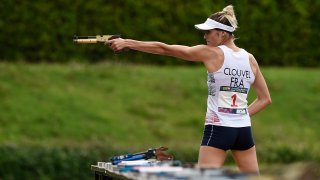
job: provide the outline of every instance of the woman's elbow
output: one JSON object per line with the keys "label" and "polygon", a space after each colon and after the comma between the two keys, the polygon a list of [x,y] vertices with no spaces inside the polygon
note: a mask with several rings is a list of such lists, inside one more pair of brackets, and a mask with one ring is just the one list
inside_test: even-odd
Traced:
{"label": "woman's elbow", "polygon": [[265,102],[266,106],[267,106],[272,104],[272,100],[271,97],[269,97],[265,99]]}

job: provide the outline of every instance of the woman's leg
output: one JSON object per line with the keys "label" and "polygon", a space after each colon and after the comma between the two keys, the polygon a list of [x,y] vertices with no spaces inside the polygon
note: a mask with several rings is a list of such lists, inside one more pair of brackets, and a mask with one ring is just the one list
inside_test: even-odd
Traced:
{"label": "woman's leg", "polygon": [[201,146],[199,151],[198,166],[201,168],[219,168],[223,166],[226,156],[226,152],[223,150],[216,148],[208,146]]}
{"label": "woman's leg", "polygon": [[234,159],[238,166],[241,171],[247,173],[252,173],[259,174],[259,170],[257,158],[256,153],[256,149],[254,145],[253,147],[247,150],[232,150],[232,154]]}

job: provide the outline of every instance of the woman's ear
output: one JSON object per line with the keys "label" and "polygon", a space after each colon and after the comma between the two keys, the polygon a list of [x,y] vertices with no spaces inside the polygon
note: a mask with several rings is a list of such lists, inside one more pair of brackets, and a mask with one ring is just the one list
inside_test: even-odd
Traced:
{"label": "woman's ear", "polygon": [[219,31],[221,32],[221,36],[224,37],[226,36],[226,32],[224,31]]}

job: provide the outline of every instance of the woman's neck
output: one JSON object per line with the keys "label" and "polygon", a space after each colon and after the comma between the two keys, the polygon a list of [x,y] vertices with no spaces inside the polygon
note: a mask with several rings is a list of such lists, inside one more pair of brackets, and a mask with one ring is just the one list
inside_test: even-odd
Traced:
{"label": "woman's neck", "polygon": [[238,48],[234,42],[234,38],[232,37],[224,43],[222,44],[224,45],[236,52],[241,50],[239,47]]}

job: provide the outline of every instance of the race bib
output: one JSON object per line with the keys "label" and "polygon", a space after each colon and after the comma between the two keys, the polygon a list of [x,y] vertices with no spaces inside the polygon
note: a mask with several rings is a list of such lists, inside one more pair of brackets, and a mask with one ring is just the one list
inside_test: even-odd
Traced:
{"label": "race bib", "polygon": [[248,88],[232,87],[225,86],[221,86],[220,89],[218,96],[218,108],[219,112],[229,113],[234,114],[247,114],[247,98]]}

